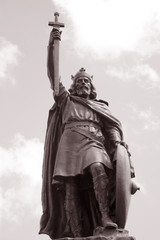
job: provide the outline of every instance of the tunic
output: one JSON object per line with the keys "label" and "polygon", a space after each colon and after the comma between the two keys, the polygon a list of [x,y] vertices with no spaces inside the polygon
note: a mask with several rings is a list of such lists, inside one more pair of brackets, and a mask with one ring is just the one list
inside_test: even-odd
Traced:
{"label": "tunic", "polygon": [[[53,176],[54,179],[56,179],[60,176],[67,177],[75,176],[80,174],[84,174],[87,167],[93,163],[98,162],[102,163],[108,168],[112,169],[112,164],[110,158],[105,149],[103,142],[104,138],[101,129],[102,123],[97,113],[88,107],[76,102],[69,98],[62,114],[62,125],[64,126],[64,130],[60,140],[56,157],[55,166]],[[60,84],[60,96],[55,99],[58,105],[62,100],[62,98],[66,98],[70,96],[67,91]],[[90,133],[89,137],[87,133]]]}

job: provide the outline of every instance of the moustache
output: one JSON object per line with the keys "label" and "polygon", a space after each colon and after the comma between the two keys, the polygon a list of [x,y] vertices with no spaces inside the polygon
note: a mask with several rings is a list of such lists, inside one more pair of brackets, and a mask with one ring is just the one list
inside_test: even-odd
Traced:
{"label": "moustache", "polygon": [[80,86],[77,86],[77,90],[84,89],[84,88],[88,90],[89,90],[89,87],[86,85],[84,84]]}

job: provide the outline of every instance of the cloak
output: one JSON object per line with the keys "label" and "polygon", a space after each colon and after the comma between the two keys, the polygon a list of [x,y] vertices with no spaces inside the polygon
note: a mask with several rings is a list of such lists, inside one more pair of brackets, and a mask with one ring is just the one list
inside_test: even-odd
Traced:
{"label": "cloak", "polygon": [[[57,150],[60,139],[63,132],[62,117],[61,119],[63,109],[65,108],[66,100],[65,100],[60,107],[55,103],[49,112],[45,142],[44,150],[44,154],[42,176],[42,204],[43,212],[40,223],[40,229],[39,234],[45,234],[49,235],[51,239],[59,238],[62,237],[66,224],[66,219],[64,210],[65,190],[63,186],[52,184],[52,179]],[[94,195],[93,188],[92,190],[89,186],[86,192],[86,188],[82,189],[82,200],[86,209],[85,209],[83,217],[84,234],[88,235],[92,235],[94,228],[100,224],[101,219],[97,204]],[[101,100],[87,100],[80,97],[74,96],[70,96],[71,99],[80,103],[92,109],[112,127],[118,129],[118,130],[123,141],[123,134],[121,124],[111,113],[107,105]],[[84,179],[85,184],[86,186],[86,179]],[[91,181],[87,178],[87,182]]]}

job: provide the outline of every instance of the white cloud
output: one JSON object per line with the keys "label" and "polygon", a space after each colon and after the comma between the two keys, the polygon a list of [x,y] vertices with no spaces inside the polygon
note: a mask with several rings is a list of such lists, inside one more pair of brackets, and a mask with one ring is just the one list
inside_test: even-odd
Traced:
{"label": "white cloud", "polygon": [[145,110],[140,110],[135,107],[136,106],[131,106],[134,113],[134,116],[140,120],[142,121],[143,125],[143,130],[155,131],[160,130],[160,116],[157,115],[153,113],[151,108],[149,108]]}
{"label": "white cloud", "polygon": [[[149,18],[144,27],[144,31],[142,36],[140,40],[137,44],[136,49],[143,57],[149,57],[153,55],[154,54],[160,53],[160,2],[158,7],[157,5],[157,10],[153,12],[152,16],[153,17]],[[154,7],[154,4],[153,5]]]}
{"label": "white cloud", "polygon": [[[72,25],[75,36],[72,35],[72,38],[75,37],[74,41],[76,49],[81,52],[90,52],[95,53],[101,56],[104,56],[105,51],[115,53],[128,50],[138,51],[143,50],[139,47],[142,46],[143,48],[143,42],[140,41],[145,39],[146,42],[150,41],[150,37],[148,40],[148,34],[151,35],[155,34],[155,31],[147,31],[147,37],[145,32],[147,23],[149,27],[150,22],[152,22],[152,29],[156,29],[159,33],[160,31],[158,27],[155,28],[153,27],[156,23],[157,27],[160,23],[159,19],[160,15],[160,4],[158,0],[133,0],[135,1],[127,0],[75,0],[53,0],[53,2],[57,4],[58,7],[62,8],[68,15],[72,21]],[[157,17],[157,22],[153,21],[155,18],[155,14]],[[141,42],[139,45],[139,41]]]}
{"label": "white cloud", "polygon": [[160,88],[160,77],[156,71],[150,65],[146,63],[137,63],[133,62],[131,66],[128,64],[127,63],[124,65],[121,63],[117,64],[119,65],[113,65],[115,64],[109,65],[109,63],[106,70],[106,74],[121,80],[124,81],[129,82],[131,81],[138,82],[138,83],[141,87],[149,89],[152,88]]}
{"label": "white cloud", "polygon": [[20,52],[17,45],[11,43],[11,42],[4,40],[6,39],[0,38],[0,82],[1,84],[5,82],[5,81],[9,81],[10,83],[15,84],[15,80],[11,75],[9,71],[11,69],[9,68],[18,64],[18,57],[20,54]]}
{"label": "white cloud", "polygon": [[142,87],[146,89],[156,88],[160,88],[160,82],[159,69],[154,63],[155,59],[149,59],[152,55],[156,57],[160,52],[160,2],[157,0],[107,0],[54,0],[52,1],[58,5],[56,10],[60,12],[60,22],[63,15],[66,16],[70,19],[71,25],[65,27],[64,34],[70,34],[69,38],[73,42],[72,46],[77,53],[82,56],[88,57],[88,59],[97,58],[104,59],[107,63],[107,67],[106,74],[127,82],[133,81],[137,83]]}
{"label": "white cloud", "polygon": [[160,130],[160,117],[156,116],[158,115],[153,115],[152,111],[150,109],[146,111],[143,111],[139,112],[139,115],[140,119],[141,119],[145,121],[144,128],[144,129],[149,130]]}
{"label": "white cloud", "polygon": [[0,202],[1,220],[13,221],[18,223],[23,216],[24,218],[26,211],[28,215],[25,217],[30,217],[39,214],[41,206],[40,203],[41,176],[42,161],[43,155],[43,145],[38,139],[34,139],[26,140],[21,134],[17,134],[14,139],[12,148],[7,149],[0,147],[0,176],[1,180],[0,195]]}

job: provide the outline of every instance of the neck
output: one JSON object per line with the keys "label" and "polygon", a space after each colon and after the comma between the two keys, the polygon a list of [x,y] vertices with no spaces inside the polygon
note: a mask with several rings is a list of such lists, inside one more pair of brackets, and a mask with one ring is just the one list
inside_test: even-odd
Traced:
{"label": "neck", "polygon": [[90,96],[87,94],[77,94],[77,96],[85,99],[90,99]]}

